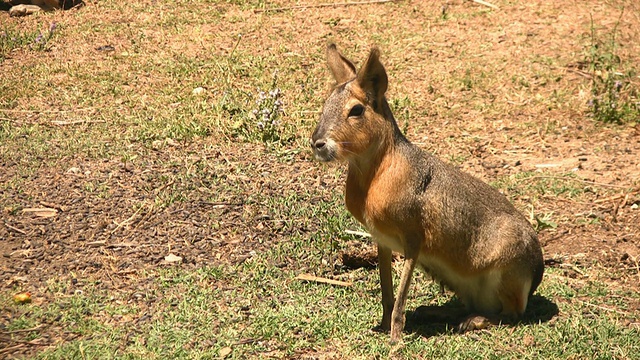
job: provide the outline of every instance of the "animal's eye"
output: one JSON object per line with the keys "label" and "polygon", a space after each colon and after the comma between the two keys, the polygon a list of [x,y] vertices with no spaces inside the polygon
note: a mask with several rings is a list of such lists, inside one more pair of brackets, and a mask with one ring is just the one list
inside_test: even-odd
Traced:
{"label": "animal's eye", "polygon": [[365,109],[363,105],[359,104],[353,106],[350,111],[348,117],[354,117],[361,116],[364,112]]}

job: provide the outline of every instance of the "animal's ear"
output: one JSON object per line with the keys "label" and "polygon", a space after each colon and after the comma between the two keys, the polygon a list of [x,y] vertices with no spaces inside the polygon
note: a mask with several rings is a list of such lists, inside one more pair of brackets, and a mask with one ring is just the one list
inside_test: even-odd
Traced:
{"label": "animal's ear", "polygon": [[364,64],[357,73],[357,79],[358,83],[363,90],[377,100],[384,96],[388,86],[388,79],[385,68],[379,60],[380,52],[378,48],[374,47],[371,50],[368,58]]}
{"label": "animal's ear", "polygon": [[327,48],[327,61],[330,69],[337,83],[340,84],[348,81],[354,78],[356,74],[356,69],[353,63],[344,57],[339,53],[335,44],[329,44]]}

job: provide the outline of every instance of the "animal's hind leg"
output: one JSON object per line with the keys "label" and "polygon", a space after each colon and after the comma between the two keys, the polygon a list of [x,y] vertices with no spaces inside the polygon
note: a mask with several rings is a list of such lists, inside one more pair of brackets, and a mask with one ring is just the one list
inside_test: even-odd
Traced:
{"label": "animal's hind leg", "polygon": [[527,306],[532,280],[531,279],[523,276],[518,276],[517,272],[504,277],[498,292],[497,294],[502,304],[501,316],[506,317],[517,318],[523,315]]}
{"label": "animal's hind leg", "polygon": [[[462,333],[474,330],[484,329],[492,325],[497,325],[503,323],[512,323],[522,316],[526,310],[531,284],[531,280],[521,276],[516,272],[503,271],[500,277],[500,281],[495,284],[496,286],[486,288],[485,299],[485,303],[475,304],[479,314],[473,313],[461,322],[457,331]],[[492,297],[496,297],[500,304],[499,309],[488,304],[496,301],[486,301]]]}

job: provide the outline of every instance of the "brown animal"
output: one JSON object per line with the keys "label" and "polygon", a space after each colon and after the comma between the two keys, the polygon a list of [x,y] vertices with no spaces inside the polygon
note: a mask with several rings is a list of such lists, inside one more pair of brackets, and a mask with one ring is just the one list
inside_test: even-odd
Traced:
{"label": "brown animal", "polygon": [[[528,221],[505,197],[492,187],[423,151],[408,141],[398,127],[385,96],[388,84],[388,78],[377,48],[372,49],[367,60],[358,71],[351,61],[342,56],[333,44],[327,48],[327,62],[337,83],[324,105],[320,121],[311,138],[311,145],[316,158],[321,161],[346,160],[348,164],[346,191],[346,205],[351,214],[368,229],[378,246],[379,265],[383,311],[380,328],[391,331],[391,342],[400,341],[404,323],[405,304],[414,267],[418,265],[438,281],[454,291],[471,315],[460,324],[460,331],[471,330],[479,324],[515,319],[524,313],[529,298],[540,283],[543,275],[543,254],[536,233]],[[392,251],[402,253],[405,259],[397,296],[394,301],[391,267]]]}
{"label": "brown animal", "polygon": [[5,6],[6,5],[10,6],[9,11],[9,16],[23,16],[30,15],[36,12],[43,11],[50,11],[58,9],[69,9],[76,6],[81,6],[84,4],[82,0],[9,0],[7,1],[3,1]]}

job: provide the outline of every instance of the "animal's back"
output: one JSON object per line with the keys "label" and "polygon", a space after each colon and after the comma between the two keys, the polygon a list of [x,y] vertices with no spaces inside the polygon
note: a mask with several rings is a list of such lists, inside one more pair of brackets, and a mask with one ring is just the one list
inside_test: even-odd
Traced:
{"label": "animal's back", "polygon": [[[434,277],[464,297],[464,293],[469,293],[468,297],[488,297],[493,302],[497,301],[495,294],[482,294],[483,288],[495,288],[508,271],[516,271],[515,276],[531,278],[527,291],[527,296],[534,292],[542,278],[542,255],[536,234],[527,220],[504,196],[491,186],[403,140],[398,146],[398,153],[407,158],[412,167],[410,172],[412,179],[410,187],[416,192],[413,200],[418,204],[407,204],[407,209],[420,209],[425,239],[419,259],[420,264]],[[489,304],[489,308],[497,308],[499,304]]]}

